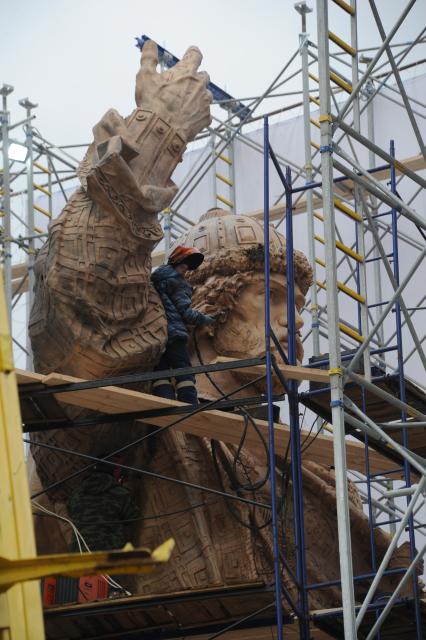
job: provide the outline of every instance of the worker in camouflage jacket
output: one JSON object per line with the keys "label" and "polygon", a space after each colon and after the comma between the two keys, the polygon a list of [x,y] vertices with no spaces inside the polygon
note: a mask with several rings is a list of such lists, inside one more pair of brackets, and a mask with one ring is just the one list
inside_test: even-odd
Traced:
{"label": "worker in camouflage jacket", "polygon": [[[128,541],[126,530],[127,521],[137,518],[140,514],[139,508],[135,504],[128,490],[120,484],[119,469],[113,465],[99,463],[72,493],[67,504],[68,515],[80,532],[91,551],[121,549]],[[74,538],[71,548],[72,551],[79,551],[77,540]]]}
{"label": "worker in camouflage jacket", "polygon": [[[188,326],[205,326],[215,323],[216,315],[208,315],[192,309],[192,286],[185,277],[186,272],[196,270],[204,260],[204,256],[198,249],[191,247],[177,246],[169,256],[168,264],[160,267],[153,272],[151,279],[162,300],[167,320],[168,337],[165,351],[155,369],[159,371],[164,370],[191,367],[191,363],[187,348],[187,344],[189,335]],[[176,384],[174,388],[170,379],[158,379],[153,384],[152,393],[157,396],[174,399],[194,405],[198,403],[195,377],[192,373],[175,377]]]}

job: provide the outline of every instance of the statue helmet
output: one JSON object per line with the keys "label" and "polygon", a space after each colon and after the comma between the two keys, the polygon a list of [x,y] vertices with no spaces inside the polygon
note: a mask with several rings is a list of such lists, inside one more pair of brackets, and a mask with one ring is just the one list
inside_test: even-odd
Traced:
{"label": "statue helmet", "polygon": [[[192,284],[201,284],[213,275],[231,275],[237,272],[244,272],[256,270],[263,270],[263,260],[264,228],[263,221],[250,216],[238,215],[216,208],[209,210],[200,217],[199,221],[177,240],[171,249],[170,256],[177,250],[178,246],[193,247],[204,254],[204,262],[198,269],[187,276]],[[270,224],[270,259],[271,271],[285,274],[286,262],[286,245],[284,236],[276,231],[274,227]],[[305,295],[312,282],[312,270],[305,255],[299,251],[295,251],[293,256],[295,271],[295,279]]]}

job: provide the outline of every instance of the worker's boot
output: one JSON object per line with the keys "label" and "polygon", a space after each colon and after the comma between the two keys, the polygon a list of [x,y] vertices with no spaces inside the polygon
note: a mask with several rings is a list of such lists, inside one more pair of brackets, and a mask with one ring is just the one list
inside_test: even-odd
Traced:
{"label": "worker's boot", "polygon": [[161,379],[153,382],[152,389],[152,394],[160,397],[175,400],[176,398],[175,390],[170,380],[166,379]]}
{"label": "worker's boot", "polygon": [[183,380],[176,383],[177,400],[186,403],[193,405],[197,405],[198,401],[197,392],[195,383],[191,380]]}

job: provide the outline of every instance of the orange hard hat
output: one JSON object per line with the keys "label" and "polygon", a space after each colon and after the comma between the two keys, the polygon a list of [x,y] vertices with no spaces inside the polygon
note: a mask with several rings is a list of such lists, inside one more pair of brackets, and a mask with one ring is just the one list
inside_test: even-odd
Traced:
{"label": "orange hard hat", "polygon": [[169,256],[168,261],[172,266],[176,266],[183,263],[187,264],[190,270],[195,270],[199,266],[200,266],[204,259],[203,253],[198,249],[194,247],[186,247],[181,245],[177,245]]}

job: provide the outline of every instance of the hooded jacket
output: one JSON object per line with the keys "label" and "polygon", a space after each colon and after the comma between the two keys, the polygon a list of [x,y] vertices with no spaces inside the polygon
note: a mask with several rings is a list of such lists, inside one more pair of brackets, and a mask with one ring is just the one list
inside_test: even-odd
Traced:
{"label": "hooded jacket", "polygon": [[170,265],[163,265],[156,269],[150,277],[161,298],[165,310],[168,326],[168,340],[169,342],[179,339],[188,339],[188,334],[187,325],[200,326],[205,325],[210,323],[210,317],[191,308],[192,300],[192,287],[187,280]]}

